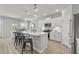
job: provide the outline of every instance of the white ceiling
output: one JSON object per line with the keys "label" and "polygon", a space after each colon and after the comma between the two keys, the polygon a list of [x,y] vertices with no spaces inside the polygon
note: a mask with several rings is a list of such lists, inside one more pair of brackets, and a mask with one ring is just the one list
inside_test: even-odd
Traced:
{"label": "white ceiling", "polygon": [[38,11],[39,12],[35,12],[34,9],[34,8],[33,4],[0,4],[0,15],[8,16],[16,18],[21,18],[25,17],[25,10],[26,10],[31,13],[30,14],[28,17],[33,17],[34,14],[38,14],[40,16],[38,17],[43,16],[44,16],[43,13],[46,13],[48,15],[52,14],[56,12],[56,9],[59,9],[61,11],[70,5],[68,4],[39,4],[37,5]]}

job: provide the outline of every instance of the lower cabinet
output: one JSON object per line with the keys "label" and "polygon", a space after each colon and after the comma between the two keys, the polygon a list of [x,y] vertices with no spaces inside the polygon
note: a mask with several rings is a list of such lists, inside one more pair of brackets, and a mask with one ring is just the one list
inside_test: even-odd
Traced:
{"label": "lower cabinet", "polygon": [[61,42],[62,38],[62,36],[61,32],[53,31],[54,32],[50,32],[50,40],[52,40],[56,41]]}
{"label": "lower cabinet", "polygon": [[33,38],[33,45],[35,49],[40,50],[46,49],[48,46],[48,35],[47,34],[43,34],[45,35],[35,36],[31,37]]}

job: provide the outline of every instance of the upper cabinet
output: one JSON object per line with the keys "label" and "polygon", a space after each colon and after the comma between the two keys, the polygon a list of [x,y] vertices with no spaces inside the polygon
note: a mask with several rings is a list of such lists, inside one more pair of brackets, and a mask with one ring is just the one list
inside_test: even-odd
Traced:
{"label": "upper cabinet", "polygon": [[55,27],[62,27],[62,23],[63,21],[62,17],[58,17],[56,18],[48,18],[44,20],[40,20],[39,23],[39,28],[43,28],[42,27],[46,28],[45,24],[51,24],[50,28],[51,26],[51,29]]}

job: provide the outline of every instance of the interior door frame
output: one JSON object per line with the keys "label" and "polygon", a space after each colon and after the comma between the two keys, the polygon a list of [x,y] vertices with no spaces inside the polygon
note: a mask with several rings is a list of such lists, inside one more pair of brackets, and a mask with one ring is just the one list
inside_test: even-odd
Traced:
{"label": "interior door frame", "polygon": [[76,35],[76,22],[75,18],[76,14],[73,14],[73,26],[74,30],[73,28],[74,33],[73,31],[74,35],[74,42],[72,44],[73,47],[71,48],[73,49],[72,53],[77,54],[77,46]]}

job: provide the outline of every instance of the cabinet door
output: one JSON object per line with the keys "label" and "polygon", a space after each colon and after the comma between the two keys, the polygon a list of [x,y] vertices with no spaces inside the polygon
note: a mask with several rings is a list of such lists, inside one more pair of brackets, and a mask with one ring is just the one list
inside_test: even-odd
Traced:
{"label": "cabinet door", "polygon": [[54,32],[50,32],[50,38],[51,40],[55,40],[55,33]]}
{"label": "cabinet door", "polygon": [[79,43],[77,43],[77,52],[79,55]]}
{"label": "cabinet door", "polygon": [[42,34],[39,40],[40,40],[40,48],[43,49],[47,48],[48,46],[48,35],[46,34],[43,35]]}
{"label": "cabinet door", "polygon": [[38,36],[34,36],[32,37],[33,39],[33,44],[34,48],[40,49],[40,43],[41,45],[40,41],[40,37]]}
{"label": "cabinet door", "polygon": [[61,38],[61,33],[59,32],[53,31],[55,32],[51,32],[50,35],[50,39],[53,40],[61,42],[62,36]]}
{"label": "cabinet door", "polygon": [[56,32],[55,37],[56,41],[62,42],[61,41],[61,33],[60,32]]}

